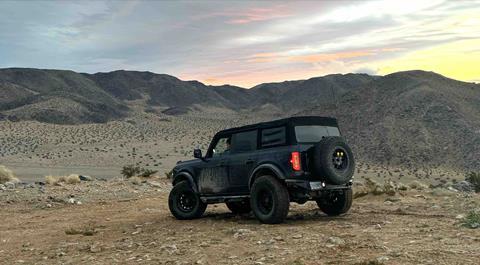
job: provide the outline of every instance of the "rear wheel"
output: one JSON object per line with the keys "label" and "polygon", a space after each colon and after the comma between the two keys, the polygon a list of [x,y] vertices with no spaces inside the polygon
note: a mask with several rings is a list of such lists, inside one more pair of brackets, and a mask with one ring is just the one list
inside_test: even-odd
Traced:
{"label": "rear wheel", "polygon": [[331,192],[324,197],[316,200],[318,207],[325,213],[330,216],[336,216],[347,212],[351,207],[353,199],[352,193],[352,189],[345,189],[347,190],[333,191]]}
{"label": "rear wheel", "polygon": [[251,199],[250,203],[254,214],[262,223],[274,224],[283,222],[288,214],[289,208],[289,195],[287,189],[284,184],[274,177],[272,176],[262,176],[255,180],[251,190]]}
{"label": "rear wheel", "polygon": [[191,187],[188,181],[181,181],[173,187],[170,193],[169,198],[169,208],[171,212],[177,219],[184,220],[198,218],[202,216],[206,209],[207,204],[201,201],[199,197]]}
{"label": "rear wheel", "polygon": [[236,201],[226,202],[226,205],[227,207],[232,213],[237,214],[245,214],[251,212],[252,208],[251,210],[250,201],[248,200],[243,200],[241,201]]}

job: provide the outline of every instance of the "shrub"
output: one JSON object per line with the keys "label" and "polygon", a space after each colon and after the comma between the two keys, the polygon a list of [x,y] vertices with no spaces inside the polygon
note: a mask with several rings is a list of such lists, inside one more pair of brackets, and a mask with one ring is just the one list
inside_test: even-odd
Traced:
{"label": "shrub", "polygon": [[141,173],[141,168],[138,166],[132,165],[128,165],[123,167],[121,173],[124,177],[129,178],[134,177],[132,176],[136,176]]}
{"label": "shrub", "polygon": [[158,172],[159,171],[147,169],[138,166],[132,165],[127,165],[122,168],[121,173],[124,177],[129,178],[138,176],[143,177],[145,178],[150,177],[154,174]]}
{"label": "shrub", "polygon": [[50,185],[58,185],[59,183],[76,184],[81,182],[79,175],[75,174],[72,174],[68,176],[50,176],[52,175],[45,176],[45,182]]}
{"label": "shrub", "polygon": [[142,169],[141,172],[140,176],[145,178],[150,177],[154,174],[158,172],[159,171],[147,169]]}
{"label": "shrub", "polygon": [[167,179],[171,179],[173,175],[173,169],[168,172],[165,172],[165,175]]}
{"label": "shrub", "polygon": [[8,182],[18,182],[18,180],[15,176],[13,172],[14,171],[12,171],[6,167],[2,165],[0,165],[0,184]]}
{"label": "shrub", "polygon": [[468,172],[465,179],[469,182],[474,186],[475,192],[480,192],[480,172],[474,173],[476,172]]}
{"label": "shrub", "polygon": [[473,210],[468,213],[468,214],[463,220],[462,225],[463,223],[463,226],[474,229],[480,227],[480,211],[476,210]]}

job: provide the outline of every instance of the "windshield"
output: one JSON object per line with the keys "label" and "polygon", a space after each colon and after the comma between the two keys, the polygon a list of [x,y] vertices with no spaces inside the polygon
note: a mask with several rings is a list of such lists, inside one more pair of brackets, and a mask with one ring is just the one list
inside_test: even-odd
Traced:
{"label": "windshield", "polygon": [[295,129],[296,138],[297,142],[302,143],[318,142],[319,141],[324,137],[329,136],[340,136],[339,128],[335,127],[327,126],[307,125],[309,126],[296,126]]}

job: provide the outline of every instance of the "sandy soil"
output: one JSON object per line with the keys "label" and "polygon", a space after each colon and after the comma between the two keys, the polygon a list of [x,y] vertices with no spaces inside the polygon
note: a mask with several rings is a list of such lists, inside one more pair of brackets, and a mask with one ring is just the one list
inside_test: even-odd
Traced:
{"label": "sandy soil", "polygon": [[[163,117],[147,114],[139,114],[125,120],[110,122],[105,124],[65,125],[58,125],[27,121],[17,122],[0,121],[0,164],[8,166],[24,181],[35,181],[42,180],[45,175],[67,175],[72,173],[107,178],[118,176],[123,165],[136,163],[143,167],[159,171],[159,175],[163,176],[165,172],[170,171],[177,161],[192,159],[194,148],[199,147],[205,152],[214,134],[219,130],[256,122],[278,118],[269,116],[248,117],[240,115],[207,113],[209,115],[167,116]],[[441,168],[390,168],[363,163],[358,159],[356,177],[361,178],[366,176],[378,179],[386,177],[403,181],[417,179],[425,182],[438,184],[463,179],[464,173]]]}
{"label": "sandy soil", "polygon": [[170,186],[166,180],[155,180],[134,184],[130,181],[117,180],[84,182],[74,185],[50,186],[6,190],[0,192],[0,264],[26,263],[31,264],[252,264],[367,264],[378,260],[381,264],[477,264],[480,259],[480,229],[469,229],[459,225],[459,218],[471,209],[480,207],[479,195],[454,192],[443,189],[420,191],[411,190],[391,196],[382,195],[378,196],[369,195],[356,199],[350,213],[339,217],[328,217],[319,211],[313,202],[302,205],[292,204],[286,223],[279,225],[262,225],[252,215],[238,216],[231,214],[223,204],[209,206],[204,217],[196,220],[186,221],[175,220],[168,211],[167,200]]}

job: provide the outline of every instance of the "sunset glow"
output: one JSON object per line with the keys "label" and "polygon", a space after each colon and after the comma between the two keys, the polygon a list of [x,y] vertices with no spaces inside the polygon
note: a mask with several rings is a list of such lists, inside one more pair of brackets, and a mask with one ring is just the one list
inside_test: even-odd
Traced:
{"label": "sunset glow", "polygon": [[[480,1],[448,1],[436,0],[403,2],[395,1],[251,1],[205,1],[186,2],[152,1],[95,1],[85,5],[71,1],[0,2],[2,14],[0,20],[0,67],[26,67],[68,69],[89,73],[122,69],[171,74],[185,80],[195,80],[214,85],[228,84],[249,87],[265,82],[302,79],[336,73],[364,73],[382,75],[397,71],[418,69],[432,71],[463,81],[480,82]],[[27,10],[38,10],[34,14]]]}

